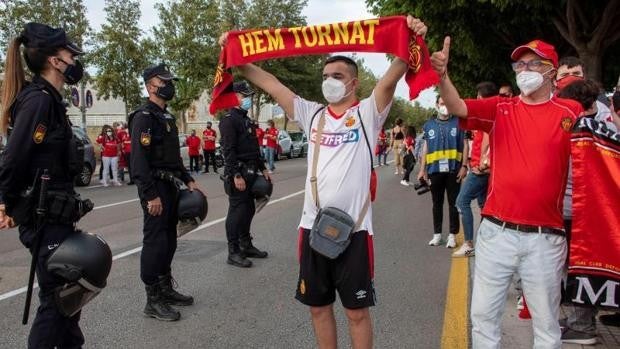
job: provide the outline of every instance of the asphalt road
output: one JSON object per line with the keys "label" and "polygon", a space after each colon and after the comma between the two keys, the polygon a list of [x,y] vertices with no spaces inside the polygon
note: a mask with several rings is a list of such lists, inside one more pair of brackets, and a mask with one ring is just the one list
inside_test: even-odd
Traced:
{"label": "asphalt road", "polygon": [[[105,290],[83,310],[81,325],[86,338],[86,348],[306,348],[315,346],[308,309],[293,298],[297,279],[297,228],[303,204],[303,186],[306,170],[305,158],[278,162],[274,178],[276,183],[272,202],[255,217],[252,228],[255,246],[270,252],[269,259],[256,260],[252,269],[235,268],[225,263],[227,252],[223,220],[229,206],[219,178],[214,174],[197,176],[198,183],[208,192],[210,212],[202,228],[181,238],[173,266],[173,273],[181,291],[195,296],[195,306],[180,308],[183,317],[176,323],[160,322],[142,315],[145,299],[144,288],[139,278],[139,248],[141,244],[142,213],[137,201],[135,186],[81,188],[81,195],[95,201],[96,208],[79,223],[79,228],[101,235],[110,245],[116,258]],[[372,309],[376,348],[439,348],[441,342],[445,302],[452,251],[442,247],[429,247],[427,243],[432,234],[430,193],[419,197],[412,189],[401,186],[391,167],[380,167],[378,195],[374,207],[375,251],[375,283],[379,304]],[[24,348],[29,326],[21,326],[21,315],[25,294],[14,291],[25,286],[30,257],[18,241],[16,230],[0,231],[0,348]],[[350,343],[342,307],[336,303],[340,347],[348,347]],[[32,309],[31,322],[37,305],[35,300]]]}

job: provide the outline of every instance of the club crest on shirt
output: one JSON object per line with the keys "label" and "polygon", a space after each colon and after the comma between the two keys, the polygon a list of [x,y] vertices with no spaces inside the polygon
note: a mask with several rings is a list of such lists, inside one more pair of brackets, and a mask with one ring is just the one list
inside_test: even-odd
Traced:
{"label": "club crest on shirt", "polygon": [[41,123],[39,123],[36,128],[33,134],[33,140],[35,144],[41,144],[44,139],[46,133],[47,127]]}
{"label": "club crest on shirt", "polygon": [[149,146],[151,142],[151,136],[150,134],[146,132],[142,132],[141,134],[140,141],[143,146]]}
{"label": "club crest on shirt", "polygon": [[350,128],[351,127],[355,124],[356,120],[354,116],[347,116],[345,120],[345,126]]}
{"label": "club crest on shirt", "polygon": [[564,131],[569,132],[571,130],[573,122],[571,118],[569,117],[563,117],[561,121],[561,127]]}

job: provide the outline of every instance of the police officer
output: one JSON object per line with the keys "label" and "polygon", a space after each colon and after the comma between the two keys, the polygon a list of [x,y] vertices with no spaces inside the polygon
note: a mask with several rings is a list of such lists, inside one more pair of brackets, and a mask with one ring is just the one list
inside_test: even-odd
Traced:
{"label": "police officer", "polygon": [[240,106],[230,109],[222,119],[219,126],[221,134],[221,145],[225,161],[224,183],[226,192],[229,196],[229,209],[226,221],[226,231],[229,253],[226,263],[239,267],[252,267],[252,262],[246,257],[259,258],[266,258],[268,253],[260,250],[253,246],[250,231],[251,222],[255,212],[255,204],[250,189],[257,175],[261,172],[265,179],[270,180],[258,144],[256,133],[256,125],[248,116],[248,112],[251,107],[251,97],[254,92],[246,82],[235,82],[232,87],[240,102]]}
{"label": "police officer", "polygon": [[[76,150],[71,127],[61,93],[66,84],[76,84],[83,76],[83,67],[76,57],[83,52],[68,39],[64,30],[37,23],[28,23],[21,34],[10,42],[6,57],[6,68],[4,73],[1,122],[2,132],[8,132],[8,142],[0,162],[0,228],[9,228],[18,223],[21,242],[35,254],[35,242],[38,238],[40,246],[44,246],[35,257],[40,303],[28,339],[28,348],[78,348],[84,344],[84,338],[79,326],[80,312],[68,317],[63,315],[54,299],[54,290],[65,283],[64,279],[46,270],[46,260],[65,239],[75,233],[74,221],[55,216],[54,224],[46,221],[37,233],[32,212],[39,194],[21,195],[46,169],[49,175],[48,190],[67,197],[75,195],[73,181],[78,169],[75,162]],[[32,81],[26,81],[19,50],[23,44],[23,59],[32,74]]]}
{"label": "police officer", "polygon": [[144,70],[143,77],[148,94],[148,100],[130,115],[131,156],[132,180],[136,183],[144,214],[143,239],[143,247],[141,255],[141,279],[146,284],[147,302],[144,312],[147,316],[166,321],[177,321],[180,317],[180,313],[169,305],[187,306],[193,304],[193,298],[179,293],[172,288],[171,263],[177,246],[178,200],[179,189],[177,183],[183,182],[192,190],[200,190],[182,163],[175,117],[166,110],[166,103],[175,96],[174,77],[164,64],[151,66]]}

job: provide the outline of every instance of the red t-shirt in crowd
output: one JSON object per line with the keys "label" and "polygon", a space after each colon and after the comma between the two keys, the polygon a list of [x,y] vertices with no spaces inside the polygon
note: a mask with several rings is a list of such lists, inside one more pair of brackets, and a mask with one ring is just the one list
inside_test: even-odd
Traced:
{"label": "red t-shirt in crowd", "polygon": [[[203,141],[204,139],[203,149],[207,151],[215,150],[216,148],[216,144],[217,132],[213,129],[205,129],[203,132]],[[211,139],[207,139],[211,137],[214,137]]]}
{"label": "red t-shirt in crowd", "polygon": [[258,142],[259,146],[261,146],[263,145],[263,141],[264,131],[262,128],[258,127],[256,129],[256,135]]}
{"label": "red t-shirt in crowd", "polygon": [[[264,134],[263,145],[264,145],[270,148],[276,149],[278,144],[277,141],[277,137],[279,132],[277,128],[273,127],[275,128],[268,128],[266,129]],[[267,137],[269,136],[274,136],[272,137]]]}
{"label": "red t-shirt in crowd", "polygon": [[121,142],[122,146],[122,152],[126,154],[130,153],[131,151],[131,140],[128,132],[124,129],[121,129],[117,131],[117,137],[120,142]]}
{"label": "red t-shirt in crowd", "polygon": [[406,146],[406,151],[410,151],[413,152],[413,149],[415,145],[415,138],[411,136],[407,135],[404,141],[405,148]]}
{"label": "red t-shirt in crowd", "polygon": [[108,138],[108,137],[103,135],[99,135],[96,141],[103,146],[102,154],[100,154],[104,157],[117,157],[118,155],[118,151],[119,141],[116,139],[112,138]]}
{"label": "red t-shirt in crowd", "polygon": [[187,138],[186,143],[188,147],[188,155],[191,156],[199,156],[200,154],[201,139],[196,136],[191,136],[191,135]]}
{"label": "red t-shirt in crowd", "polygon": [[484,132],[478,130],[474,130],[473,132],[472,149],[470,159],[470,164],[469,162],[470,167],[479,167],[482,154],[482,143],[484,136]]}
{"label": "red t-shirt in crowd", "polygon": [[519,96],[511,98],[495,96],[490,98],[465,100],[468,112],[468,118],[459,120],[460,127],[464,129],[481,130],[488,133],[490,138],[490,156],[493,167],[490,177],[487,200],[481,214],[492,216],[511,223],[559,228],[563,229],[562,206],[569,166],[571,128],[582,109],[576,101],[552,97],[549,101],[534,105],[524,103]]}

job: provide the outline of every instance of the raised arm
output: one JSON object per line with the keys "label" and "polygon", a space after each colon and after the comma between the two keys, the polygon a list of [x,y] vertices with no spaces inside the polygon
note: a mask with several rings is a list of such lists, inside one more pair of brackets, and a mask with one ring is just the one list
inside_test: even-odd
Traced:
{"label": "raised arm", "polygon": [[[374,89],[376,105],[379,112],[382,113],[392,100],[395,92],[396,86],[398,82],[406,72],[408,68],[408,63],[399,58],[395,58],[394,60],[384,75],[379,81]],[[420,20],[409,15],[407,18],[407,26],[411,29],[418,35],[425,37],[427,30],[427,26]]]}
{"label": "raised arm", "polygon": [[430,59],[433,68],[439,75],[441,77],[439,87],[439,93],[443,100],[449,113],[463,118],[467,117],[467,106],[448,76],[447,67],[449,59],[450,41],[450,36],[445,37],[443,47],[441,51],[435,52],[432,54]]}

